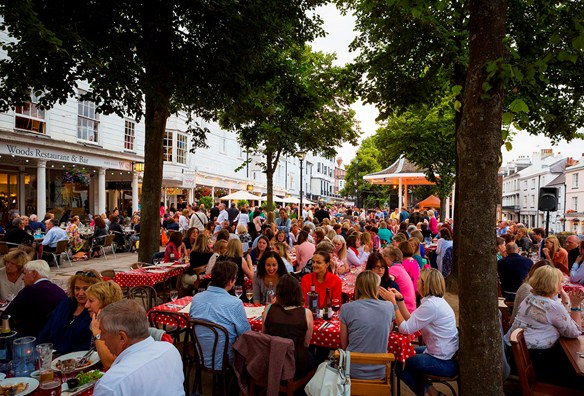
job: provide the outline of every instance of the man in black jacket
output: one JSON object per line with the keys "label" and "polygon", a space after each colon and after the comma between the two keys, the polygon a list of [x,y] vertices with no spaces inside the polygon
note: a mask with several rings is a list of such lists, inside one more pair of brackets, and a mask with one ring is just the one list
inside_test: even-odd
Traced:
{"label": "man in black jacket", "polygon": [[503,295],[507,300],[514,301],[515,294],[527,276],[527,275],[533,264],[532,260],[529,259],[518,254],[519,248],[516,243],[511,242],[506,245],[507,256],[499,260],[497,264],[500,283]]}
{"label": "man in black jacket", "polygon": [[414,207],[413,213],[411,215],[409,219],[409,224],[416,226],[419,222],[424,222],[424,218],[419,209],[420,209],[418,204],[417,203]]}

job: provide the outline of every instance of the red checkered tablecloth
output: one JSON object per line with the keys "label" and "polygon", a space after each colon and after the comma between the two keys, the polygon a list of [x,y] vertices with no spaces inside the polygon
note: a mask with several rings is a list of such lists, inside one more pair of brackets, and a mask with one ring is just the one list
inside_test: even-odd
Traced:
{"label": "red checkered tablecloth", "polygon": [[[334,317],[332,321],[327,321],[331,324],[325,328],[322,326],[327,322],[322,319],[315,319],[311,344],[332,349],[336,349],[341,347],[340,332],[340,321]],[[394,354],[396,360],[403,362],[408,358],[415,355],[415,350],[411,344],[412,336],[408,335],[404,335],[396,332],[391,332],[388,342],[388,352]],[[167,303],[155,307],[151,310],[158,310],[174,312],[178,312],[192,301],[192,297],[188,296],[177,300],[173,303]],[[250,318],[248,320],[253,331],[261,331],[262,325],[262,318]],[[160,324],[171,324],[170,322],[166,322],[164,316],[160,316],[158,320]],[[185,313],[185,319],[184,326],[186,326],[186,321],[189,315]],[[254,306],[251,304],[243,304],[247,306]]]}
{"label": "red checkered tablecloth", "polygon": [[136,269],[126,272],[117,272],[114,279],[115,282],[122,287],[130,287],[146,285],[150,286],[154,286],[155,284],[163,282],[170,278],[177,276],[182,275],[189,265],[187,264],[177,264],[170,267],[164,267],[154,266]]}
{"label": "red checkered tablecloth", "polygon": [[579,291],[584,291],[584,286],[577,283],[573,283],[566,281],[562,283],[562,285],[563,289],[567,292],[581,290]]}

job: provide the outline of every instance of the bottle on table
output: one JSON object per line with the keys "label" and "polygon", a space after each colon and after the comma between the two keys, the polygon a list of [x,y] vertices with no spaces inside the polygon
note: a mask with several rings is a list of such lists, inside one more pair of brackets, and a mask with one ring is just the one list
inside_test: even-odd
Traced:
{"label": "bottle on table", "polygon": [[12,361],[12,342],[15,338],[16,332],[11,330],[9,322],[10,315],[2,315],[1,319],[2,321],[2,326],[0,330],[0,363],[6,363]]}
{"label": "bottle on table", "polygon": [[315,318],[319,317],[319,294],[315,291],[315,287],[313,284],[311,287],[311,291],[307,293],[307,304],[312,313]]}
{"label": "bottle on table", "polygon": [[269,282],[268,289],[266,295],[265,304],[268,305],[272,304],[274,300],[275,296],[275,292],[273,287],[273,283],[271,282]]}
{"label": "bottle on table", "polygon": [[332,302],[332,301],[329,288],[326,288],[325,302],[324,305],[323,309],[322,318],[325,320],[331,320],[333,315]]}

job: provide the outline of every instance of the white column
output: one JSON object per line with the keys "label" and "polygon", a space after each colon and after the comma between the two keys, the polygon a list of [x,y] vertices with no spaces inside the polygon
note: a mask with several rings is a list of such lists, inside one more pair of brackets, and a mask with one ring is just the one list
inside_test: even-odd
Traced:
{"label": "white column", "polygon": [[93,200],[92,205],[92,214],[100,214],[99,211],[99,195],[98,191],[99,189],[98,185],[99,185],[98,181],[96,177],[92,177],[93,185],[93,189],[92,196]]}
{"label": "white column", "polygon": [[98,182],[97,186],[98,198],[97,206],[98,212],[97,214],[101,214],[105,213],[106,209],[106,169],[100,168],[98,171]]}
{"label": "white column", "polygon": [[451,218],[450,205],[450,197],[447,197],[446,200],[446,206],[445,211],[446,209],[445,215],[445,219],[447,219]]}
{"label": "white column", "polygon": [[27,215],[26,210],[25,189],[25,177],[26,173],[25,172],[26,170],[24,166],[20,166],[19,169],[18,192],[18,206],[19,212],[21,215]]}
{"label": "white column", "polygon": [[406,208],[407,210],[408,206],[408,188],[409,188],[408,184],[405,184],[404,187],[404,205]]}
{"label": "white column", "polygon": [[454,213],[455,197],[455,184],[453,184],[451,198],[452,196],[452,209],[450,218],[452,218],[454,217]]}
{"label": "white column", "polygon": [[46,213],[46,201],[47,199],[46,194],[47,190],[46,181],[46,161],[38,161],[37,166],[37,207],[36,212],[38,216],[42,219]]}
{"label": "white column", "polygon": [[133,171],[132,176],[132,214],[138,211],[138,202],[139,177],[138,172]]}
{"label": "white column", "polygon": [[402,187],[402,180],[403,179],[399,178],[398,196],[398,205],[400,213],[403,205]]}

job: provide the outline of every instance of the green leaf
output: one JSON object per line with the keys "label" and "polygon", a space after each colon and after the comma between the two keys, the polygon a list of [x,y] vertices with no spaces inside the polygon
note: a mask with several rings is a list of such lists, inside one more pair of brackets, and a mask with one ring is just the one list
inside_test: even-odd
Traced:
{"label": "green leaf", "polygon": [[557,57],[559,61],[568,61],[574,63],[572,64],[576,64],[578,57],[577,55],[568,53],[567,51],[563,50],[561,50],[558,55]]}
{"label": "green leaf", "polygon": [[584,48],[584,34],[580,34],[580,35],[573,39],[571,43],[573,48],[576,50],[583,50]]}
{"label": "green leaf", "polygon": [[508,139],[509,135],[509,130],[505,128],[503,129],[502,130],[502,140],[505,141]]}
{"label": "green leaf", "polygon": [[[502,116],[502,123],[505,125],[509,125],[512,123],[514,116],[513,118],[513,113],[509,112],[504,112]],[[505,137],[504,140],[506,139]]]}
{"label": "green leaf", "polygon": [[490,82],[485,82],[482,84],[482,88],[484,92],[488,92],[493,87],[488,83]]}
{"label": "green leaf", "polygon": [[512,143],[508,141],[506,142],[504,143],[506,144],[504,144],[507,151],[511,151],[512,149]]}
{"label": "green leaf", "polygon": [[460,112],[462,105],[460,101],[456,100],[454,103],[454,107],[455,111]]}
{"label": "green leaf", "polygon": [[462,89],[462,86],[460,85],[456,85],[451,88],[451,92],[456,96],[457,96],[461,93]]}
{"label": "green leaf", "polygon": [[510,108],[510,110],[514,113],[522,113],[520,112],[528,113],[529,109],[526,103],[521,99],[516,99],[511,103]]}

